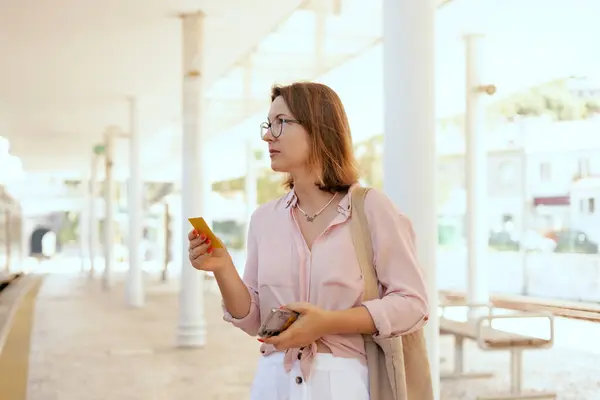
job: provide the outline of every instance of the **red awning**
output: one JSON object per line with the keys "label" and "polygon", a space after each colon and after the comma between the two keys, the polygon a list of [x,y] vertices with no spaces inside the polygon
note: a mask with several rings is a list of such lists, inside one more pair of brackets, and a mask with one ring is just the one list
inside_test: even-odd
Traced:
{"label": "red awning", "polygon": [[569,194],[564,196],[539,197],[533,198],[533,205],[536,206],[542,205],[547,206],[566,206],[570,205],[570,198]]}

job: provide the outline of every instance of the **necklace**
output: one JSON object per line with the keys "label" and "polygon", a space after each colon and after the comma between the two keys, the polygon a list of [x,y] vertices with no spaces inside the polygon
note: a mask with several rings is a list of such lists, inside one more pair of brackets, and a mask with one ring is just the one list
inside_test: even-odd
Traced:
{"label": "necklace", "polygon": [[311,216],[310,216],[298,205],[296,206],[298,209],[305,217],[308,222],[313,222],[315,218],[321,214],[332,202],[336,197],[338,193],[335,193],[328,202],[328,203],[323,206],[318,212]]}

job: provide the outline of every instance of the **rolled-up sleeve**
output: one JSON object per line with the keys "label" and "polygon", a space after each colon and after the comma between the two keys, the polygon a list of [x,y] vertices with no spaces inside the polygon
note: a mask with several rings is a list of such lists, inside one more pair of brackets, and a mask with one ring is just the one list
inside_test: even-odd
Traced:
{"label": "rolled-up sleeve", "polygon": [[429,308],[425,283],[417,259],[417,253],[415,243],[415,235],[410,220],[404,215],[400,213],[396,207],[386,195],[376,190],[369,190],[365,200],[365,209],[372,238],[374,257],[374,262],[379,282],[383,291],[381,299],[366,301],[363,304],[370,312],[377,330],[376,336],[386,338],[410,333],[424,326],[429,316]]}
{"label": "rolled-up sleeve", "polygon": [[254,214],[250,222],[249,227],[247,249],[247,257],[244,271],[243,280],[250,295],[251,304],[249,312],[245,317],[239,319],[234,317],[229,313],[224,305],[222,305],[224,314],[223,319],[246,332],[249,336],[256,336],[260,327],[261,321],[259,303],[259,298],[257,289],[258,285],[258,246],[256,237],[253,234],[253,226]]}

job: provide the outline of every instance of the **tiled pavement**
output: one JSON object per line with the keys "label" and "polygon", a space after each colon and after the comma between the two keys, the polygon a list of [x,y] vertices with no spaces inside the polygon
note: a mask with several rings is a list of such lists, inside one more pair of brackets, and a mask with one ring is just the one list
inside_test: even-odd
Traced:
{"label": "tiled pavement", "polygon": [[[238,400],[247,398],[258,354],[258,342],[221,321],[220,297],[209,282],[205,299],[208,328],[208,343],[202,350],[182,350],[174,347],[178,309],[177,282],[163,285],[148,277],[146,287],[146,306],[141,309],[126,308],[122,281],[117,282],[111,292],[104,292],[99,283],[78,275],[49,275],[41,289],[37,304],[30,359],[28,400],[169,400],[173,399]],[[556,390],[563,400],[600,400],[600,354],[557,347],[551,350],[525,354],[525,384],[530,387]],[[508,355],[503,353],[482,353],[472,343],[466,349],[468,367],[497,371],[496,378],[476,381],[443,381],[442,386],[442,400],[470,400],[479,395],[507,388]],[[451,339],[442,337],[442,354],[447,361],[441,368],[449,367],[452,360]]]}

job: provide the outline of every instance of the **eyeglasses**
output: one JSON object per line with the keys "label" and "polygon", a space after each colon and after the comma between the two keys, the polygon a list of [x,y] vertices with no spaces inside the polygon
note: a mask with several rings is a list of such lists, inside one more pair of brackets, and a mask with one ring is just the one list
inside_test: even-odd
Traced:
{"label": "eyeglasses", "polygon": [[279,138],[283,132],[283,128],[284,124],[296,123],[300,124],[301,122],[297,120],[291,119],[276,118],[273,122],[266,121],[268,122],[264,122],[260,125],[261,131],[261,137],[263,140],[270,129],[271,135],[275,138]]}

